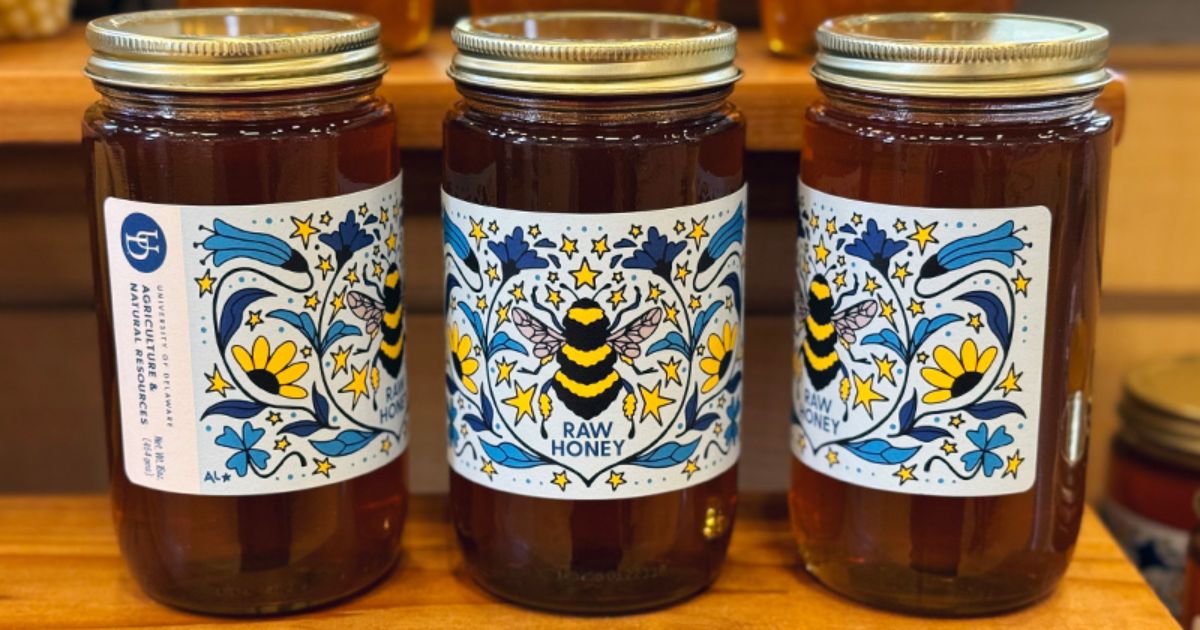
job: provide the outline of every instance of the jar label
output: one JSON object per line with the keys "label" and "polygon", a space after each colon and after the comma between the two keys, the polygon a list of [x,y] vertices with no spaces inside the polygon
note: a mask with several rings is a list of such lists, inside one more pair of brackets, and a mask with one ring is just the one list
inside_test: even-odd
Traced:
{"label": "jar label", "polygon": [[407,447],[407,392],[404,368],[401,191],[400,176],[384,185],[352,194],[301,202],[240,206],[183,206],[107,198],[104,207],[125,472],[132,483],[159,490],[204,495],[249,495],[286,492],[340,482],[372,471],[396,459]]}
{"label": "jar label", "polygon": [[527,212],[476,205],[443,194],[448,330],[447,383],[450,463],[456,472],[479,484],[517,494],[560,499],[622,499],[674,491],[710,480],[731,468],[738,458],[741,401],[743,276],[746,192],[744,187],[734,195],[698,205],[651,211],[605,214]]}
{"label": "jar label", "polygon": [[822,193],[801,183],[798,249],[792,433],[793,454],[812,469],[851,484],[909,494],[952,496],[990,496],[1028,491],[1036,477],[1051,216],[1046,206],[980,209],[925,208],[864,202]]}

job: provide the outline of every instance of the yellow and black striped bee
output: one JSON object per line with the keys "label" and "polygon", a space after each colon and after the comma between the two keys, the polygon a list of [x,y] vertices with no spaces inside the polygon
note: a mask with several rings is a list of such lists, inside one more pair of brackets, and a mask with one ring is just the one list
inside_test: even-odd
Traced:
{"label": "yellow and black striped bee", "polygon": [[819,392],[829,385],[843,368],[837,346],[839,341],[848,346],[857,339],[856,332],[869,324],[878,311],[878,304],[872,299],[861,301],[843,310],[839,310],[842,295],[835,303],[830,286],[823,275],[817,273],[810,281],[806,300],[799,303],[800,317],[804,322],[805,335],[801,348],[803,362],[812,387]]}
{"label": "yellow and black striped bee", "polygon": [[559,400],[571,411],[584,420],[594,419],[608,408],[623,390],[632,391],[616,369],[618,357],[628,362],[642,355],[640,344],[648,338],[662,321],[663,311],[657,307],[647,310],[628,325],[615,331],[606,313],[595,300],[584,298],[575,301],[570,305],[561,325],[548,326],[526,310],[514,308],[510,317],[519,332],[534,344],[533,354],[545,364],[554,359],[559,367],[552,379],[542,386],[543,392],[552,387]]}
{"label": "yellow and black striped bee", "polygon": [[346,299],[348,308],[358,317],[364,321],[367,335],[373,336],[378,331],[382,331],[382,339],[377,353],[377,357],[384,370],[393,378],[397,377],[403,364],[404,344],[402,282],[398,266],[394,263],[389,266],[384,278],[381,294],[381,300],[377,300],[361,292],[353,291],[348,293]]}

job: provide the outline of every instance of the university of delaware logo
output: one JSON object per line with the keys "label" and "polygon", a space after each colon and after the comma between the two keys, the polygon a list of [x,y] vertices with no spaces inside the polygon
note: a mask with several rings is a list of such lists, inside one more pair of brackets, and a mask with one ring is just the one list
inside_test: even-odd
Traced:
{"label": "university of delaware logo", "polygon": [[161,228],[153,219],[142,213],[132,213],[126,217],[122,224],[121,233],[121,246],[127,260],[133,268],[142,273],[149,273],[157,270],[165,259],[166,249],[165,237]]}

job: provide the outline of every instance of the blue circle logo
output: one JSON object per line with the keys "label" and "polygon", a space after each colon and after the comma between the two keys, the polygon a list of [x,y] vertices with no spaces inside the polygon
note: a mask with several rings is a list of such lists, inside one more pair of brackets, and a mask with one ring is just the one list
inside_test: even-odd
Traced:
{"label": "blue circle logo", "polygon": [[148,274],[158,269],[165,259],[167,244],[162,229],[153,219],[143,213],[132,213],[124,219],[121,229],[121,247],[128,262],[136,270]]}

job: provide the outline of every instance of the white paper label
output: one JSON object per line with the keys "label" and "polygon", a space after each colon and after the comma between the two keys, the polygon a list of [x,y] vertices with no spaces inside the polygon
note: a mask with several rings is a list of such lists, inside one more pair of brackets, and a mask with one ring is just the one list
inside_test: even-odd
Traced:
{"label": "white paper label", "polygon": [[794,454],[810,468],[848,483],[902,493],[953,496],[987,496],[1023,492],[1032,486],[1036,473],[1051,217],[1047,207],[980,209],[923,208],[870,203],[828,195],[801,184],[794,367],[792,446]]}
{"label": "white paper label", "polygon": [[741,400],[745,188],[722,199],[692,206],[641,212],[605,214],[537,213],[478,206],[443,194],[449,344],[447,368],[449,459],[454,470],[474,482],[507,492],[560,499],[621,499],[673,491],[713,479],[730,468],[738,458]]}
{"label": "white paper label", "polygon": [[186,206],[107,199],[104,208],[125,471],[131,482],[154,489],[190,494],[247,495],[286,492],[343,481],[372,471],[396,459],[407,445],[407,392],[404,371],[400,176],[385,185],[353,194],[301,202],[245,206]]}

